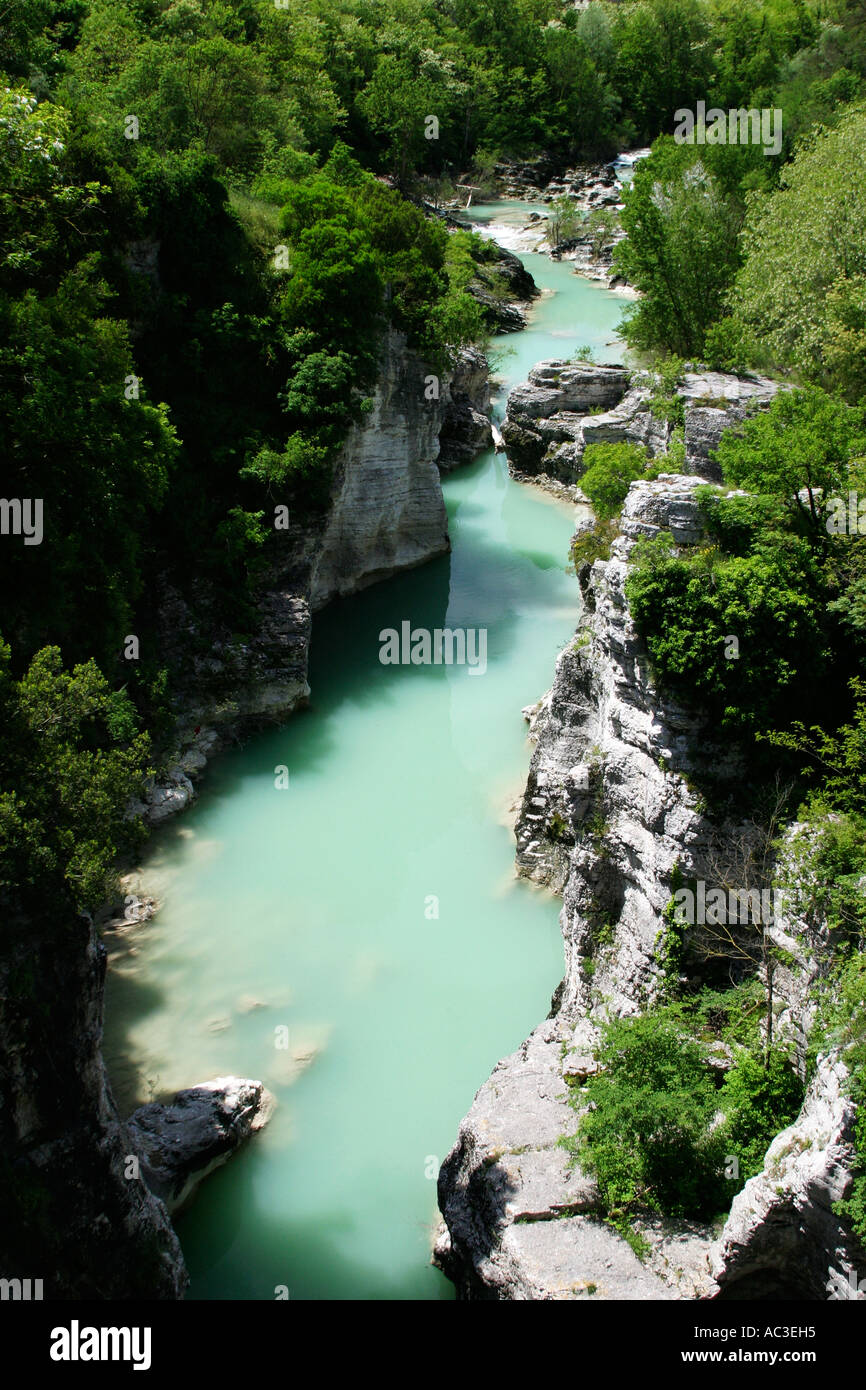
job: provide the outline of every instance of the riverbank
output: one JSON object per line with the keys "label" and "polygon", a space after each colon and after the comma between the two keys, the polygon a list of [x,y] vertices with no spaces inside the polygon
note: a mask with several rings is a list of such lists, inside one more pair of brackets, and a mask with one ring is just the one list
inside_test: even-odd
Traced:
{"label": "riverbank", "polygon": [[[579,274],[634,298],[637,292],[611,269],[614,248],[625,237],[618,220],[623,208],[622,193],[632,176],[635,165],[650,153],[647,147],[621,153],[615,160],[563,169],[546,160],[501,162],[495,169],[496,202],[519,205],[525,212],[518,226],[502,220],[490,228],[498,243],[512,252],[543,252],[571,263]],[[549,224],[551,204],[565,202],[586,221],[593,213],[606,218],[602,235],[590,225],[564,238],[558,233],[551,235]],[[457,198],[447,205],[458,219],[471,216],[473,191],[468,189],[468,200]],[[481,198],[480,202],[495,206],[494,200]]]}

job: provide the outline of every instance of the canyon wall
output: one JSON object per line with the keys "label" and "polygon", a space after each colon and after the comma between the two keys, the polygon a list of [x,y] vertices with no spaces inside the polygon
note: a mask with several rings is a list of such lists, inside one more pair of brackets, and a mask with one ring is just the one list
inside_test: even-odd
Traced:
{"label": "canyon wall", "polygon": [[[230,1095],[242,1097],[221,1126],[207,1125],[204,1142],[187,1121],[218,1082],[180,1094],[171,1109],[153,1105],[138,1112],[131,1131],[118,1117],[101,1056],[103,992],[106,954],[95,925],[65,902],[47,919],[31,920],[4,903],[3,945],[0,954],[0,1042],[6,1061],[0,1080],[0,1188],[5,1216],[0,1241],[0,1278],[42,1279],[45,1299],[182,1298],[188,1276],[163,1197],[174,1207],[195,1176],[223,1158],[249,1131],[246,1096],[261,1083],[231,1079]],[[188,805],[210,756],[255,728],[284,720],[310,697],[307,675],[312,612],[337,595],[349,593],[449,549],[447,521],[438,468],[439,434],[447,423],[449,465],[470,459],[489,440],[487,364],[480,352],[464,352],[439,383],[438,395],[425,400],[426,366],[398,333],[387,336],[372,411],[349,434],[335,469],[332,503],[324,522],[274,533],[253,593],[247,631],[238,634],[223,620],[218,596],[163,590],[158,621],[160,656],[173,674],[176,756],[130,811],[156,826]],[[182,1129],[182,1145],[171,1147],[169,1166],[154,1155],[169,1120],[173,1142]],[[146,899],[133,907],[139,921],[151,917],[156,905]],[[142,1176],[129,1177],[129,1159],[139,1157]]]}
{"label": "canyon wall", "polygon": [[105,952],[89,919],[76,915],[70,904],[59,902],[50,917],[23,917],[4,904],[2,952],[0,956],[0,1047],[5,1061],[0,1078],[0,1191],[4,1219],[0,1235],[0,1278],[42,1279],[44,1299],[180,1298],[188,1280],[179,1245],[165,1208],[129,1166],[137,1151],[125,1125],[120,1121],[104,1073],[101,1052]]}
{"label": "canyon wall", "polygon": [[[312,567],[310,601],[314,611],[334,597],[347,595],[380,579],[419,564],[450,548],[447,520],[438,467],[439,435],[450,399],[450,377],[433,385],[431,369],[414,353],[407,349],[405,336],[391,332],[386,343],[371,411],[361,425],[352,426],[337,463],[332,504]],[[437,395],[427,398],[427,382]]]}
{"label": "canyon wall", "polygon": [[486,357],[476,349],[462,349],[447,372],[439,375],[407,346],[404,334],[390,333],[384,345],[379,379],[368,414],[350,430],[334,469],[331,504],[323,521],[291,525],[269,539],[266,564],[255,585],[250,631],[239,635],[221,620],[209,594],[198,604],[166,586],[159,609],[159,648],[171,671],[176,729],[176,754],[160,777],[151,781],[135,810],[156,826],[183,809],[195,798],[195,786],[211,757],[261,726],[282,722],[309,700],[308,663],[313,613],[335,597],[348,595],[450,549],[440,473],[469,461],[491,442],[489,377]]}
{"label": "canyon wall", "polygon": [[[853,1107],[844,1092],[844,1069],[835,1055],[820,1058],[799,1119],[769,1149],[762,1172],[739,1192],[721,1235],[704,1223],[647,1217],[634,1223],[650,1252],[642,1263],[622,1236],[607,1225],[595,1181],[570,1161],[561,1139],[577,1130],[583,1084],[598,1070],[599,1025],[612,1017],[638,1015],[658,1000],[666,971],[664,911],[671,899],[674,876],[711,879],[716,848],[749,827],[724,821],[711,813],[696,786],[695,771],[708,768],[731,785],[748,785],[748,771],[709,722],[657,688],[624,591],[631,551],[639,538],[669,529],[678,545],[694,544],[703,534],[695,490],[707,480],[699,476],[662,474],[657,481],[632,483],[609,559],[580,572],[584,611],[574,641],[558,658],[552,690],[526,712],[535,746],[516,829],[518,873],[561,894],[565,971],[547,1018],[481,1087],[438,1177],[441,1225],[433,1257],[466,1299],[857,1297],[857,1250],[833,1204],[850,1191],[853,1163]],[[776,975],[778,1027],[802,1058],[813,1011],[808,986],[821,968],[821,950],[804,924],[788,917],[775,928],[791,962]],[[522,421],[550,423],[563,406],[618,390],[617,368],[560,369],[562,364],[546,364],[533,375],[531,395],[517,388]],[[726,382],[735,419],[743,398]],[[723,1068],[731,1062],[721,1047],[712,1064]]]}

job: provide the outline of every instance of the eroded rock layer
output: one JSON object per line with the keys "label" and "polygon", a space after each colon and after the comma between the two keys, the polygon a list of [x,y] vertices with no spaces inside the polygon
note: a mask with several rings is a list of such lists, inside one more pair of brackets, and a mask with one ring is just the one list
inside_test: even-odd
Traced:
{"label": "eroded rock layer", "polygon": [[[653,457],[667,452],[674,428],[669,418],[653,406],[651,380],[629,387],[629,374],[624,366],[553,360],[538,363],[530,372],[528,380],[511,390],[502,431],[508,455],[516,473],[527,475],[546,474],[567,483],[578,481],[583,471],[583,453],[588,444],[627,442],[646,447]],[[684,423],[685,471],[718,482],[722,476],[711,456],[726,428],[771,402],[780,384],[760,376],[741,377],[709,371],[686,373],[675,392],[682,404]]]}

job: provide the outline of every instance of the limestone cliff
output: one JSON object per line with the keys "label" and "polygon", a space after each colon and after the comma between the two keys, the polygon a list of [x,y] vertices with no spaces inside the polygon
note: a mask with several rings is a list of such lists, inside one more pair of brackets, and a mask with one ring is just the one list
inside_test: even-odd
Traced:
{"label": "limestone cliff", "polygon": [[474,459],[480,451],[492,444],[490,409],[491,398],[489,376],[489,365],[485,356],[478,349],[466,348],[459,351],[448,384],[448,401],[439,435],[440,450],[437,464],[442,472]]}
{"label": "limestone cliff", "polygon": [[[651,1253],[641,1265],[624,1239],[604,1224],[594,1181],[569,1164],[558,1139],[575,1131],[577,1116],[569,1100],[598,1068],[593,1054],[600,1023],[609,1017],[636,1015],[653,1003],[664,977],[663,918],[676,868],[686,878],[709,878],[717,847],[749,827],[712,817],[691,781],[699,757],[722,779],[742,773],[735,755],[698,714],[688,711],[656,687],[624,593],[630,552],[638,538],[667,528],[682,546],[701,538],[696,476],[662,474],[657,481],[632,484],[610,557],[582,575],[584,607],[575,642],[559,655],[552,690],[527,713],[536,746],[516,827],[518,872],[563,894],[564,977],[547,1018],[515,1054],[503,1060],[479,1091],[439,1175],[439,1201],[444,1220],[435,1256],[466,1298],[522,1299],[728,1297],[740,1280],[756,1280],[757,1295],[820,1297],[834,1269],[843,1285],[853,1265],[850,1241],[831,1204],[847,1191],[851,1173],[851,1114],[833,1061],[821,1064],[798,1123],[770,1149],[764,1174],[746,1184],[720,1237],[701,1223],[654,1219],[637,1223]],[[808,1029],[808,991],[795,967],[777,978],[779,1014],[795,1044]],[[791,919],[777,925],[794,962],[797,951],[815,975],[820,952]],[[713,966],[689,962],[696,982]],[[793,1273],[791,1250],[809,1247]]]}
{"label": "limestone cliff", "polygon": [[[552,360],[539,363],[530,371],[528,381],[511,390],[502,431],[509,457],[516,471],[528,475],[545,474],[569,483],[580,479],[584,449],[589,444],[627,442],[646,446],[653,456],[666,453],[673,426],[652,411],[650,382],[629,387],[629,374],[624,367]],[[776,381],[758,376],[737,376],[714,372],[687,372],[676,392],[684,407],[685,471],[718,482],[721,474],[709,455],[717,446],[724,429],[770,402],[780,387]]]}
{"label": "limestone cliff", "polygon": [[471,460],[491,442],[489,370],[485,356],[476,349],[461,349],[448,371],[440,376],[406,345],[404,334],[392,333],[386,337],[371,411],[350,430],[335,466],[331,502],[323,521],[292,526],[270,538],[264,569],[256,581],[250,632],[238,636],[221,618],[208,594],[198,603],[166,588],[160,606],[159,637],[161,650],[171,669],[177,722],[177,752],[162,775],[147,787],[145,802],[133,808],[156,826],[189,804],[208,760],[230,743],[264,724],[282,722],[309,699],[308,658],[313,613],[333,598],[349,594],[448,550],[450,545],[440,472]]}
{"label": "limestone cliff", "polygon": [[767,1151],[763,1172],[751,1179],[734,1199],[728,1220],[710,1255],[715,1279],[723,1294],[735,1287],[740,1298],[785,1290],[788,1296],[818,1300],[848,1301],[866,1298],[860,1287],[862,1261],[845,1223],[833,1212],[834,1204],[850,1194],[856,1109],[846,1092],[847,1071],[838,1057],[821,1057],[797,1121],[777,1136]]}
{"label": "limestone cliff", "polygon": [[428,400],[424,382],[431,375],[429,367],[407,347],[404,335],[390,333],[386,343],[372,409],[362,425],[353,426],[342,449],[335,473],[333,500],[312,567],[310,601],[314,611],[334,597],[349,594],[388,575],[419,564],[449,548],[447,521],[438,468],[439,435],[450,396],[440,381],[437,395]]}

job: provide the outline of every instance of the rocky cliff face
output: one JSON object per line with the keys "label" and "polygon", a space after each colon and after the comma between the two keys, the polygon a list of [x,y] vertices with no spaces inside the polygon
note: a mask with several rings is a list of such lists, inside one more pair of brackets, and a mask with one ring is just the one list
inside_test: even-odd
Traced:
{"label": "rocky cliff face", "polygon": [[[492,263],[478,266],[474,277],[467,285],[467,291],[482,307],[487,325],[491,330],[509,332],[521,329],[524,325],[527,305],[538,293],[534,280],[517,255],[495,242],[496,258]],[[454,225],[464,225],[456,221]]]}
{"label": "rocky cliff face", "polygon": [[581,209],[588,210],[598,207],[621,207],[621,191],[614,164],[587,163],[563,169],[555,157],[543,154],[532,159],[524,160],[503,160],[496,164],[494,172],[504,197],[533,201],[551,202],[556,198],[564,196],[571,198]]}
{"label": "rocky cliff face", "polygon": [[162,777],[148,785],[144,802],[132,808],[157,826],[194,800],[195,786],[209,759],[232,742],[264,724],[282,722],[309,699],[308,658],[313,612],[335,597],[350,594],[392,574],[420,564],[450,548],[440,472],[469,461],[491,442],[489,370],[485,356],[475,349],[462,350],[448,373],[440,377],[407,347],[404,335],[391,333],[386,340],[372,411],[350,431],[335,469],[332,502],[324,522],[306,528],[296,525],[272,537],[267,566],[257,581],[250,633],[239,636],[220,620],[207,596],[192,604],[174,590],[166,590],[160,608],[160,648],[172,670],[177,722],[177,756]]}
{"label": "rocky cliff face", "polygon": [[182,1255],[165,1207],[131,1171],[129,1160],[137,1152],[126,1126],[120,1122],[103,1070],[101,1047],[105,952],[90,923],[59,903],[54,914],[44,920],[24,919],[5,909],[0,964],[0,1044],[5,1062],[0,1076],[0,1180],[3,1220],[0,1236],[0,1275],[5,1278],[42,1278],[44,1299],[179,1298],[185,1290],[187,1277]]}
{"label": "rocky cliff face", "polygon": [[832,1206],[850,1193],[856,1110],[845,1090],[847,1072],[837,1056],[821,1057],[797,1121],[777,1136],[767,1151],[763,1172],[749,1181],[735,1199],[720,1239],[711,1249],[712,1273],[723,1296],[734,1289],[739,1297],[760,1297],[762,1293],[785,1291],[789,1297],[837,1301],[866,1300],[866,1293],[859,1291],[862,1261],[845,1223],[834,1213]]}
{"label": "rocky cliff face", "polygon": [[[745,1186],[718,1243],[707,1226],[656,1220],[640,1224],[652,1252],[642,1265],[624,1240],[603,1223],[595,1183],[577,1168],[569,1168],[559,1138],[575,1131],[577,1116],[569,1100],[597,1067],[593,1052],[602,1020],[640,1013],[653,1003],[663,979],[663,912],[670,900],[675,865],[686,878],[712,878],[711,858],[720,843],[743,828],[712,819],[690,781],[698,751],[722,778],[742,775],[736,757],[701,719],[656,689],[624,595],[629,555],[638,537],[669,528],[680,545],[699,540],[702,528],[694,493],[701,478],[663,474],[656,482],[633,483],[623,510],[622,531],[607,562],[597,562],[582,578],[584,610],[575,641],[558,659],[553,689],[527,713],[536,747],[516,828],[518,872],[561,893],[565,972],[547,1020],[482,1086],[439,1175],[439,1201],[444,1220],[435,1256],[465,1298],[696,1298],[728,1296],[740,1280],[760,1275],[758,1293],[791,1290],[783,1277],[797,1239],[809,1242],[809,1271],[798,1282],[817,1298],[833,1267],[846,1279],[852,1256],[842,1224],[830,1208],[850,1180],[850,1117],[833,1064],[819,1069],[794,1135],[781,1136],[769,1153],[764,1175]],[[805,1032],[807,990],[795,988],[798,971],[777,978],[778,999],[794,1035]],[[796,946],[797,924],[787,921],[778,930]]]}
{"label": "rocky cliff face", "polygon": [[[545,474],[570,484],[581,478],[583,452],[588,444],[627,442],[645,446],[653,457],[666,452],[673,430],[669,422],[656,416],[651,409],[649,384],[628,388],[628,373],[623,366],[597,366],[591,363],[570,364],[556,360],[538,363],[530,372],[528,381],[511,391],[502,431],[510,461],[518,474]],[[685,471],[719,482],[722,475],[710,457],[725,429],[770,402],[780,386],[768,378],[754,376],[742,377],[712,372],[688,372],[676,392],[684,405]]]}
{"label": "rocky cliff face", "polygon": [[437,464],[442,472],[473,460],[478,453],[492,444],[492,434],[490,416],[490,400],[489,365],[484,355],[478,349],[466,348],[459,353],[448,386],[448,399],[439,436],[440,451]]}
{"label": "rocky cliff face", "polygon": [[249,633],[236,634],[222,617],[218,600],[204,592],[185,597],[167,585],[162,593],[158,617],[158,640],[161,657],[171,671],[176,756],[159,778],[148,781],[143,802],[134,803],[129,810],[155,827],[186,807],[195,797],[195,785],[210,758],[253,729],[286,719],[310,697],[307,676],[311,622],[310,585],[316,534],[296,526],[273,537],[266,567],[256,583]]}
{"label": "rocky cliff face", "polygon": [[431,369],[407,349],[404,336],[391,333],[387,341],[372,410],[362,426],[352,427],[336,469],[333,500],[324,532],[317,546],[311,577],[311,605],[314,611],[336,596],[346,595],[397,571],[417,565],[450,548],[447,521],[438,468],[439,437],[450,396],[440,381],[438,398],[425,399],[425,381]]}
{"label": "rocky cliff face", "polygon": [[182,753],[169,775],[170,784],[152,790],[146,814],[155,824],[187,803],[195,779],[208,758],[229,740],[262,724],[284,720],[308,698],[307,669],[312,612],[337,596],[345,595],[448,549],[447,522],[438,466],[440,432],[447,434],[450,465],[468,458],[488,441],[489,423],[481,412],[488,406],[486,361],[480,353],[463,353],[454,370],[438,382],[434,399],[427,399],[430,368],[407,348],[404,336],[392,332],[385,342],[372,411],[348,433],[335,469],[331,504],[323,523],[276,532],[269,545],[267,566],[256,583],[250,632],[239,636],[222,623],[207,595],[187,601],[174,590],[165,591],[160,607],[160,648],[172,669]]}
{"label": "rocky cliff face", "polygon": [[[701,479],[663,474],[657,482],[634,485],[623,508],[622,535],[614,544],[609,562],[597,562],[584,580],[584,615],[574,644],[560,655],[553,688],[532,715],[531,734],[538,741],[516,827],[518,871],[564,893],[563,924],[566,947],[566,978],[560,1010],[587,1013],[594,999],[609,995],[616,1013],[635,1013],[653,996],[660,968],[656,961],[656,938],[676,862],[684,874],[700,875],[714,829],[706,820],[699,795],[688,784],[693,747],[700,742],[719,773],[736,774],[736,762],[729,748],[708,742],[704,722],[668,698],[661,700],[650,677],[643,646],[634,628],[625,595],[629,552],[638,538],[669,526],[680,540],[697,539],[701,531],[694,495]],[[571,961],[596,960],[591,987],[585,971],[569,968]],[[593,948],[603,923],[614,941],[604,952]]]}

